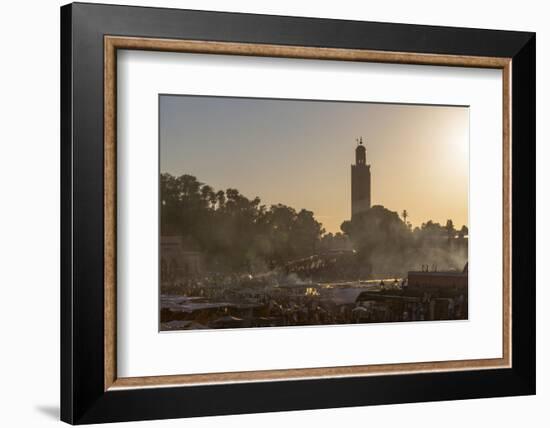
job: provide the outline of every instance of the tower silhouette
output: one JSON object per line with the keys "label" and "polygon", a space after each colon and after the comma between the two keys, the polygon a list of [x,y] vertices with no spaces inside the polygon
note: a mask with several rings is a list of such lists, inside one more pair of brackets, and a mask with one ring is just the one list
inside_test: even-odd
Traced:
{"label": "tower silhouette", "polygon": [[352,219],[356,215],[366,211],[371,207],[371,182],[370,165],[366,165],[366,149],[363,144],[362,137],[359,138],[355,153],[355,164],[351,166],[351,195],[352,199],[351,204]]}

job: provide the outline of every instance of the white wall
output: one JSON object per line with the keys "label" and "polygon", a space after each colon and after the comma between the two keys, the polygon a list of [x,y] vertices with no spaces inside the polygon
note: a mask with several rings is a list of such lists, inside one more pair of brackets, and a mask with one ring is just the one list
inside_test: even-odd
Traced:
{"label": "white wall", "polygon": [[[1,121],[0,132],[0,188],[4,203],[0,209],[0,335],[0,419],[5,427],[39,427],[58,424],[59,368],[59,95],[59,6],[63,3],[56,0],[28,1],[3,2],[0,16],[1,45],[0,90]],[[360,2],[356,0],[320,1],[273,0],[264,2],[240,0],[198,0],[190,1],[150,0],[146,1],[125,1],[129,4],[349,19],[537,31],[537,43],[538,199],[538,265],[543,267],[550,254],[541,243],[550,240],[548,222],[541,217],[550,209],[547,187],[550,177],[546,164],[550,161],[548,143],[549,134],[548,121],[549,71],[550,29],[544,1],[464,0],[460,2],[410,1]],[[546,426],[550,419],[545,408],[550,402],[550,370],[545,362],[549,357],[549,316],[542,304],[550,297],[543,275],[538,273],[538,395],[534,397],[507,398],[283,413],[150,422],[147,426],[229,427],[330,426],[353,425],[425,427],[437,426],[456,427],[492,425],[502,428],[525,425]]]}

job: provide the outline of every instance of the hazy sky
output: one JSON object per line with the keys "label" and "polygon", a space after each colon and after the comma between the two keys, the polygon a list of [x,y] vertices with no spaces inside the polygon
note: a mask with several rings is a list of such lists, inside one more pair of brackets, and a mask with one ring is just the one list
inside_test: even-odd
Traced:
{"label": "hazy sky", "polygon": [[354,161],[355,139],[362,135],[367,151],[367,163],[371,165],[372,205],[381,205],[400,214],[405,208],[414,227],[430,219],[442,223],[451,218],[458,227],[468,223],[468,169],[469,111],[467,107],[458,107],[338,102],[161,95],[160,100],[160,170],[175,175],[190,174],[217,190],[235,188],[250,199],[258,195],[264,205],[282,203],[298,210],[304,208],[312,211],[328,232],[337,232],[342,222],[351,217],[351,177],[350,166]]}

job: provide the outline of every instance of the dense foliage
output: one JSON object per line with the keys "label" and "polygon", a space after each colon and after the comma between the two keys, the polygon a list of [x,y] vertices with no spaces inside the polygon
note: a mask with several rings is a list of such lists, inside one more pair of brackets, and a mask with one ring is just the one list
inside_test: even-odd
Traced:
{"label": "dense foliage", "polygon": [[163,235],[179,235],[184,237],[205,255],[209,269],[221,272],[261,272],[281,266],[290,261],[333,250],[354,250],[353,263],[360,267],[359,276],[365,276],[373,272],[401,272],[418,267],[422,264],[438,265],[442,268],[461,268],[467,257],[467,227],[456,230],[451,219],[444,225],[429,221],[414,229],[406,221],[406,210],[402,219],[397,213],[378,205],[342,224],[341,229],[343,233],[325,234],[322,224],[315,220],[313,212],[303,209],[299,211],[281,204],[265,206],[258,197],[250,200],[235,189],[217,191],[190,175],[175,177],[169,174],[161,174],[161,227]]}
{"label": "dense foliage", "polygon": [[418,269],[423,265],[433,269],[461,269],[467,260],[467,241],[468,229],[464,225],[460,230],[456,230],[452,220],[448,220],[445,225],[429,221],[413,229],[410,224],[401,219],[398,214],[380,205],[376,205],[349,221],[342,222],[341,230],[348,236],[357,252],[357,258],[363,266],[362,275],[368,274],[374,271],[380,273],[399,273],[404,274],[407,270]]}
{"label": "dense foliage", "polygon": [[194,177],[190,175],[175,177],[169,174],[161,174],[161,226],[163,234],[170,233],[192,238],[193,242],[205,253],[210,265],[215,265],[217,270],[259,271],[272,268],[286,261],[307,256],[313,254],[324,231],[321,224],[315,220],[312,212],[303,209],[298,212],[293,208],[280,204],[265,207],[257,197],[251,200],[242,195],[235,189],[215,191],[209,186],[201,183]]}

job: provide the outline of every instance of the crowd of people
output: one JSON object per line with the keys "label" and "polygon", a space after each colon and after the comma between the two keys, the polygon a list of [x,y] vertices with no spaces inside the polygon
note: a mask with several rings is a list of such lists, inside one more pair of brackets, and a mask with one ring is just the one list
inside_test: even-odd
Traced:
{"label": "crowd of people", "polygon": [[[274,285],[270,279],[244,278],[240,283],[237,278],[230,278],[220,283],[211,278],[172,285],[164,295],[171,298],[161,299],[161,328],[171,329],[169,323],[176,321],[190,321],[188,328],[216,328],[317,325],[459,319],[467,318],[467,303],[464,295],[442,296],[431,293],[418,294],[415,290],[409,290],[405,280],[395,279],[366,283],[354,282],[339,284],[314,284],[310,283]],[[342,300],[341,295],[347,296]]]}

